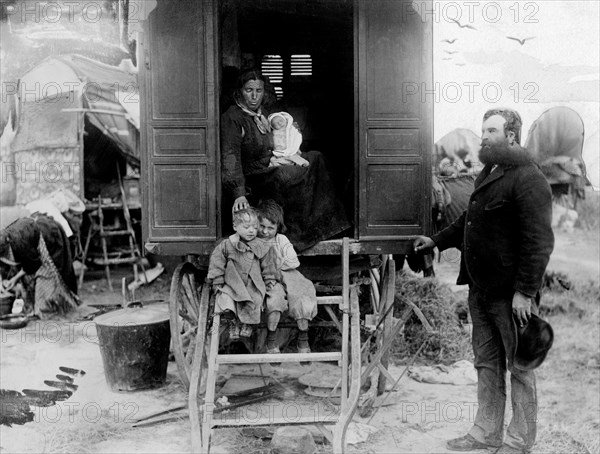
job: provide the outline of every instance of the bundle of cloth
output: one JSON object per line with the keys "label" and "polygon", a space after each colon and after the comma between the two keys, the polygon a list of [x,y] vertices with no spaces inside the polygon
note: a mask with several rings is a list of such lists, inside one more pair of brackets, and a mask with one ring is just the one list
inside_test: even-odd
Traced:
{"label": "bundle of cloth", "polygon": [[270,166],[287,165],[293,165],[308,166],[309,162],[301,156],[300,146],[302,142],[302,136],[295,124],[292,116],[286,112],[279,112],[269,115],[267,120],[270,125],[273,138],[273,156],[270,161]]}
{"label": "bundle of cloth", "polygon": [[52,313],[67,313],[81,304],[77,294],[77,283],[73,265],[74,244],[78,244],[78,234],[85,205],[77,196],[68,190],[60,189],[39,200],[32,202],[25,207],[26,215],[18,217],[0,231],[0,272],[3,290],[20,290],[25,301],[24,312],[33,313],[43,318]]}

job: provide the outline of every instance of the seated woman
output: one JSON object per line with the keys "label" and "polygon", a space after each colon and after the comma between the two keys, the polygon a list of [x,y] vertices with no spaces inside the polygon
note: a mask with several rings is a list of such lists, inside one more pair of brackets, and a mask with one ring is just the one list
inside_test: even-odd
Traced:
{"label": "seated woman", "polygon": [[233,198],[233,212],[250,206],[249,197],[255,206],[263,199],[273,199],[283,207],[289,238],[298,252],[304,250],[320,241],[331,237],[350,227],[343,205],[338,199],[321,154],[316,151],[303,152],[301,156],[308,161],[309,166],[269,166],[273,153],[273,139],[265,99],[267,78],[256,71],[247,71],[240,76],[234,96],[235,103],[221,117],[222,180],[226,194]]}

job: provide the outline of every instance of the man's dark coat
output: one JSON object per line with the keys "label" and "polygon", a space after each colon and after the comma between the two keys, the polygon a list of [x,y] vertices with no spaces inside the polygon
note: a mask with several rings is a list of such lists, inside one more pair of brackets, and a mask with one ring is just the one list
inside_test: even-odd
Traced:
{"label": "man's dark coat", "polygon": [[550,187],[540,170],[529,158],[523,148],[517,147],[511,159],[492,170],[492,165],[486,165],[475,182],[475,188],[470,198],[467,210],[451,225],[432,238],[440,251],[454,246],[462,250],[460,273],[456,284],[473,284],[485,290],[502,293],[507,293],[516,290],[527,296],[534,297],[540,288],[544,272],[554,245],[554,238],[551,226],[552,208]]}

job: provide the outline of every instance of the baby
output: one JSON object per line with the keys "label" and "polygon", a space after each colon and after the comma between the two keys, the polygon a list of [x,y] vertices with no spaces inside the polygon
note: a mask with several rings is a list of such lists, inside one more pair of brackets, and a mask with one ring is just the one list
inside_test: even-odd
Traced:
{"label": "baby", "polygon": [[231,340],[237,340],[241,337],[251,337],[253,329],[252,325],[260,324],[263,301],[268,290],[272,290],[277,278],[276,262],[274,252],[267,242],[257,237],[259,227],[257,211],[252,208],[247,208],[233,213],[233,227],[236,233],[223,240],[214,250],[210,258],[207,282],[211,284],[216,297],[215,308],[215,313],[223,313],[224,318],[229,320],[229,335]]}
{"label": "baby", "polygon": [[274,200],[266,200],[259,205],[259,218],[260,226],[258,235],[271,246],[275,256],[276,267],[280,274],[279,278],[281,282],[277,282],[268,290],[266,302],[267,318],[267,353],[280,353],[276,336],[278,323],[282,312],[288,310],[290,316],[296,319],[299,331],[298,342],[298,353],[310,353],[311,351],[308,341],[308,322],[313,319],[317,312],[317,300],[314,285],[297,270],[300,264],[298,257],[289,239],[281,233],[285,231],[283,216],[283,210]]}
{"label": "baby", "polygon": [[307,160],[301,157],[300,146],[302,142],[302,135],[293,123],[293,119],[291,115],[285,112],[280,112],[269,115],[268,120],[271,126],[274,145],[273,156],[271,159],[270,166],[289,165],[298,165],[306,167],[310,164]]}

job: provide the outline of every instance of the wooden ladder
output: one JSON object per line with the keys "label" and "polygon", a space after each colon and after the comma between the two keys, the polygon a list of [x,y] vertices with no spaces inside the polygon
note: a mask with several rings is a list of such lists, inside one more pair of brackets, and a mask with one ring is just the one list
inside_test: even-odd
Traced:
{"label": "wooden ladder", "polygon": [[[205,386],[200,386],[201,377],[200,364],[195,362],[202,357],[202,351],[196,351],[189,396],[190,417],[192,428],[192,452],[209,453],[212,428],[220,427],[283,425],[315,425],[324,433],[332,444],[334,453],[344,453],[346,449],[346,431],[357,407],[359,398],[361,374],[360,318],[357,286],[350,286],[349,265],[349,239],[344,237],[342,244],[342,295],[318,297],[318,304],[327,306],[338,305],[342,314],[341,330],[342,340],[341,351],[312,353],[248,354],[219,354],[220,314],[215,314],[213,318],[206,364],[207,369]],[[216,378],[219,366],[225,364],[255,364],[301,362],[309,362],[335,361],[341,369],[341,404],[339,412],[317,412],[292,418],[269,416],[249,419],[245,418],[214,418]],[[204,349],[203,342],[197,338],[197,348]],[[198,337],[206,335],[203,329],[198,332]],[[201,399],[202,387],[205,392],[204,399]],[[331,431],[324,426],[334,426]]]}
{"label": "wooden ladder", "polygon": [[[122,182],[120,181],[121,200],[118,202],[112,202],[108,204],[103,204],[101,196],[97,197],[97,207],[93,212],[89,213],[90,224],[82,257],[82,264],[85,265],[87,259],[92,258],[94,263],[104,267],[109,290],[113,290],[110,273],[110,266],[121,264],[133,264],[135,278],[137,278],[137,270],[136,266],[139,265],[145,275],[145,269],[143,263],[141,254],[136,241],[131,218]],[[105,211],[115,211],[122,215],[126,226],[112,227],[105,224]],[[120,237],[127,237],[128,246],[122,250],[118,251],[109,251],[107,239],[113,237]],[[99,253],[90,253],[89,249],[91,241],[94,236],[99,236],[100,240],[101,250]],[[78,287],[82,288],[85,270],[85,266],[82,266],[79,278]]]}

